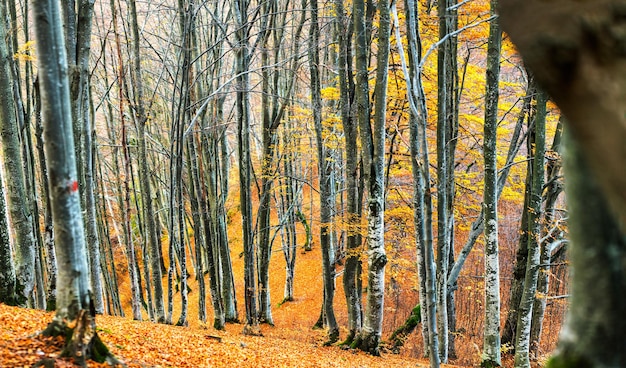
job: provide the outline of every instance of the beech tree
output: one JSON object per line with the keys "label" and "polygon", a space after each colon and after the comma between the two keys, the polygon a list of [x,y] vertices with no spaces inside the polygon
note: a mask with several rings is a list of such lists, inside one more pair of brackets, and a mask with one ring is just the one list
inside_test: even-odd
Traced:
{"label": "beech tree", "polygon": [[[6,204],[4,194],[4,182],[1,174],[0,177],[0,302],[10,305],[17,304],[16,286],[16,277],[10,241],[8,223],[6,213]],[[13,95],[11,90],[10,75],[10,71],[8,61],[9,56],[6,41],[5,43],[6,35],[5,22],[0,22],[0,114],[3,122],[11,118],[11,110],[13,110]],[[0,13],[4,20],[5,8],[4,2],[0,6]]]}
{"label": "beech tree", "polygon": [[531,181],[528,199],[527,226],[528,239],[525,274],[522,294],[518,308],[518,318],[516,327],[515,352],[515,366],[529,367],[530,337],[531,322],[539,272],[540,250],[539,240],[541,235],[541,206],[544,181],[545,137],[546,108],[547,98],[546,93],[538,89],[536,103],[536,110],[533,133],[529,138],[528,150],[533,162],[529,166]]}
{"label": "beech tree", "polygon": [[140,40],[140,33],[135,0],[128,0],[131,24],[133,62],[131,75],[134,100],[133,105],[134,118],[137,132],[139,175],[139,181],[142,194],[142,207],[146,230],[147,254],[144,254],[145,260],[150,265],[151,285],[154,289],[152,296],[155,305],[148,305],[148,311],[154,311],[154,319],[159,323],[165,322],[165,313],[163,293],[162,274],[160,264],[161,245],[156,226],[154,206],[152,198],[153,194],[148,163],[146,136],[146,127],[148,120],[148,107],[144,100],[144,92],[143,73],[141,65]]}
{"label": "beech tree", "polygon": [[255,255],[256,251],[253,238],[252,223],[251,182],[250,131],[250,81],[249,70],[251,54],[250,49],[249,30],[251,26],[249,20],[248,9],[250,4],[249,0],[237,0],[232,3],[236,27],[235,35],[237,42],[236,60],[237,94],[236,99],[238,148],[239,158],[240,204],[241,208],[244,258],[244,299],[246,319],[245,318],[244,334],[256,334],[260,333],[258,324],[256,288],[255,281]]}
{"label": "beech tree", "polygon": [[63,355],[71,356],[82,365],[86,365],[86,359],[99,357],[101,361],[108,360],[114,363],[114,359],[104,344],[100,341],[95,328],[95,310],[91,296],[83,223],[78,188],[78,179],[72,128],[72,118],[68,77],[68,68],[58,0],[35,0],[33,4],[40,80],[46,156],[49,172],[49,183],[58,267],[57,306],[55,316],[43,333],[49,335],[60,335],[68,337]]}
{"label": "beech tree", "polygon": [[[30,206],[27,200],[25,179],[16,112],[16,102],[13,91],[13,75],[9,60],[10,56],[6,42],[6,30],[4,24],[0,29],[0,98],[0,137],[2,141],[2,162],[5,174],[10,180],[6,181],[7,186],[8,212],[15,234],[15,261],[17,265],[16,270],[16,288],[17,304],[27,306],[34,306],[33,292],[35,287],[35,241]],[[0,16],[5,20],[5,4],[1,4],[0,9]]]}
{"label": "beech tree", "polygon": [[385,183],[384,179],[385,157],[385,127],[387,108],[387,85],[390,44],[390,34],[391,24],[389,1],[381,0],[378,4],[379,16],[377,66],[375,92],[373,126],[367,121],[360,121],[364,170],[367,174],[365,179],[368,193],[367,206],[367,238],[368,262],[368,286],[367,303],[364,315],[363,328],[353,345],[374,355],[378,355],[382,331],[385,283],[385,268],[387,260],[384,244],[384,237]]}
{"label": "beech tree", "polygon": [[[0,302],[8,305],[12,305],[16,303],[16,284],[15,271],[9,235],[9,231],[6,214],[6,206],[4,198],[4,189],[3,185],[0,185]],[[0,175],[0,183],[2,178]]]}
{"label": "beech tree", "polygon": [[320,73],[319,42],[320,32],[318,20],[318,0],[311,0],[311,24],[309,38],[309,64],[311,80],[311,99],[314,124],[316,132],[320,189],[320,245],[322,253],[322,268],[324,289],[322,314],[328,327],[328,343],[335,343],[339,337],[339,328],[335,317],[333,304],[334,292],[334,279],[335,273],[331,262],[332,256],[331,252],[332,244],[332,228],[331,224],[333,211],[331,198],[333,185],[331,173],[332,167],[329,163],[333,160],[330,151],[326,146],[324,136],[325,131],[322,126],[322,106]]}
{"label": "beech tree", "polygon": [[[483,350],[481,366],[486,367],[501,366],[500,326],[500,292],[499,261],[498,225],[497,164],[497,135],[501,41],[502,37],[498,19],[492,18],[490,25],[487,59],[484,132],[484,147],[483,151],[485,170],[483,211],[485,215],[485,290],[485,320]],[[495,13],[498,0],[491,0],[491,13]]]}
{"label": "beech tree", "polygon": [[[349,345],[362,330],[362,302],[361,271],[362,238],[360,221],[362,217],[362,192],[360,182],[361,178],[359,166],[358,131],[357,113],[355,109],[355,85],[352,64],[352,37],[355,28],[350,28],[350,19],[347,14],[342,0],[335,0],[338,45],[339,49],[337,62],[338,66],[341,113],[342,124],[345,138],[346,166],[345,171],[347,212],[345,221],[347,226],[346,255],[343,280],[343,284],[348,313],[348,335],[343,343]],[[364,54],[365,50],[360,52]]]}

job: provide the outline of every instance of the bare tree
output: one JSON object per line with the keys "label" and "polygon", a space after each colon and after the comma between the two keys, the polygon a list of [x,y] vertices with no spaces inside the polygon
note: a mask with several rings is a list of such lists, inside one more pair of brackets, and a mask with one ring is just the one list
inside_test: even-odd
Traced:
{"label": "bare tree", "polygon": [[[0,29],[0,59],[0,95],[2,99],[0,103],[0,137],[2,141],[2,161],[4,172],[12,179],[7,181],[8,206],[9,216],[15,232],[15,261],[17,265],[16,270],[16,292],[18,305],[33,306],[33,292],[35,285],[35,242],[30,208],[26,194],[25,174],[23,170],[17,118],[16,114],[15,97],[13,93],[13,79],[6,40],[6,31],[4,25]],[[0,6],[0,16],[5,20],[5,4]]]}
{"label": "bare tree", "polygon": [[361,128],[362,144],[364,170],[368,172],[366,176],[366,185],[368,190],[367,213],[368,284],[367,304],[364,315],[363,329],[353,345],[374,355],[379,355],[379,344],[381,339],[384,303],[386,254],[384,244],[384,234],[385,184],[384,179],[385,169],[385,127],[387,108],[386,103],[391,24],[389,2],[385,0],[381,0],[378,4],[379,15],[377,65],[374,107],[374,122],[372,127],[368,122],[362,122]]}
{"label": "bare tree", "polygon": [[43,334],[69,336],[64,354],[71,356],[84,366],[87,359],[99,357],[101,361],[113,359],[105,345],[100,341],[95,328],[95,310],[90,295],[89,271],[78,187],[78,178],[75,157],[68,76],[68,71],[59,5],[57,1],[33,1],[33,8],[41,84],[45,147],[50,177],[49,185],[51,194],[52,212],[55,230],[55,243],[59,264],[57,306],[55,317]]}
{"label": "bare tree", "polygon": [[[487,58],[484,135],[484,147],[483,151],[485,170],[483,211],[485,215],[485,306],[485,321],[483,350],[481,366],[486,367],[496,367],[501,365],[500,326],[500,288],[499,265],[498,221],[497,168],[497,134],[499,89],[500,59],[501,42],[502,37],[498,19],[494,17],[490,24]],[[497,0],[491,0],[491,11],[494,15],[497,5]]]}

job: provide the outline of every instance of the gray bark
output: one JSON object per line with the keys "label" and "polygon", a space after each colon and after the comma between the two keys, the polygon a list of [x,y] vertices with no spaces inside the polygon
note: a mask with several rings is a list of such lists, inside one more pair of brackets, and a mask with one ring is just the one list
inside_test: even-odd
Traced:
{"label": "gray bark", "polygon": [[[30,212],[30,206],[27,200],[25,178],[23,168],[15,101],[13,91],[13,82],[9,52],[5,41],[6,37],[6,30],[3,25],[0,30],[0,137],[2,141],[3,165],[5,175],[11,179],[6,181],[8,211],[12,226],[15,232],[16,292],[18,305],[33,306],[33,292],[35,284],[35,242],[33,231],[32,216]],[[1,18],[5,19],[5,11],[3,5],[0,11]]]}
{"label": "gray bark", "polygon": [[165,319],[162,278],[159,255],[161,246],[156,227],[153,199],[153,191],[150,181],[150,173],[148,165],[146,134],[146,125],[148,120],[144,98],[143,78],[141,66],[140,39],[135,0],[128,0],[129,5],[132,35],[133,39],[133,60],[132,71],[134,106],[135,119],[137,126],[138,159],[139,167],[139,180],[142,196],[142,206],[147,237],[147,252],[145,256],[150,266],[151,276],[151,283],[154,288],[153,298],[154,304],[154,317],[158,323],[163,323]]}
{"label": "gray bark", "polygon": [[544,214],[542,222],[542,231],[540,245],[540,269],[538,277],[536,297],[534,302],[530,338],[530,349],[531,359],[539,359],[539,347],[545,311],[547,304],[551,266],[550,266],[552,255],[552,245],[562,237],[555,233],[559,226],[558,222],[557,211],[555,207],[557,200],[563,189],[563,185],[560,178],[561,174],[561,140],[563,129],[562,115],[557,126],[550,151],[550,155],[545,155],[548,160],[546,167],[547,177],[547,182],[544,195],[545,201]]}
{"label": "gray bark", "polygon": [[46,250],[47,279],[46,302],[46,310],[51,311],[56,310],[56,290],[57,268],[56,255],[54,243],[54,232],[51,211],[50,196],[48,182],[48,173],[44,150],[43,133],[43,126],[41,112],[41,104],[39,83],[37,79],[34,86],[34,99],[36,144],[37,148],[40,173],[41,185],[42,190],[41,199],[43,203],[44,213],[44,242]]}
{"label": "gray bark", "polygon": [[[16,284],[16,276],[12,251],[10,241],[4,189],[4,181],[0,173],[0,302],[10,305],[17,305]],[[8,54],[7,45],[4,40],[6,39],[6,31],[4,22],[0,22],[0,52],[0,65],[5,68],[8,61]],[[7,95],[7,86],[3,85],[0,91],[0,102],[3,106],[11,103],[10,95]],[[4,15],[4,4],[0,5],[3,9],[0,11],[0,15]],[[13,106],[9,105],[10,109]]]}
{"label": "gray bark", "polygon": [[428,147],[426,131],[428,111],[421,77],[422,45],[417,19],[418,11],[417,3],[412,0],[406,0],[407,14],[407,34],[409,49],[408,53],[410,64],[408,69],[400,39],[398,20],[395,7],[393,7],[397,41],[400,52],[403,71],[407,85],[407,95],[411,112],[409,122],[411,141],[410,147],[414,188],[413,204],[414,208],[414,223],[416,235],[417,255],[417,264],[419,279],[419,289],[421,312],[422,331],[425,347],[424,352],[429,358],[431,368],[440,367],[439,343],[436,319],[436,290],[435,279],[436,269],[433,250],[432,205],[432,194],[430,190],[430,180]]}
{"label": "gray bark", "polygon": [[389,2],[385,0],[381,0],[378,4],[379,15],[377,65],[374,108],[374,123],[372,129],[362,133],[371,135],[366,141],[362,143],[364,162],[364,170],[369,172],[366,182],[368,189],[367,216],[368,282],[367,304],[365,310],[363,328],[358,338],[357,347],[374,355],[379,355],[379,345],[382,333],[385,281],[385,268],[387,260],[384,244],[384,232],[385,186],[384,182],[385,150],[385,135],[387,84],[390,43],[390,32],[391,26]]}
{"label": "gray bark", "polygon": [[359,171],[358,164],[359,156],[357,143],[358,135],[355,106],[351,103],[354,98],[355,90],[353,79],[351,49],[351,36],[354,32],[349,28],[350,21],[345,12],[342,0],[336,0],[335,4],[336,10],[337,33],[339,42],[338,65],[342,124],[344,128],[346,165],[345,171],[347,211],[345,221],[347,225],[346,258],[343,279],[343,283],[348,313],[348,335],[344,343],[348,345],[352,343],[355,337],[362,331],[362,294],[358,287],[361,279],[361,268],[362,238],[360,226],[362,214],[362,207],[359,191]]}
{"label": "gray bark", "polygon": [[[6,208],[4,196],[4,190],[3,185],[0,185],[0,302],[8,305],[12,305],[16,304],[16,277],[9,235],[9,231],[6,214]],[[2,182],[2,178],[0,175],[0,183]],[[4,28],[1,24],[0,28]],[[0,30],[0,35],[2,34]]]}
{"label": "gray bark", "polygon": [[244,296],[246,315],[244,334],[259,334],[258,324],[255,276],[255,248],[252,231],[251,182],[250,133],[250,108],[249,103],[250,79],[248,74],[250,62],[250,45],[248,32],[250,27],[248,14],[249,0],[235,0],[232,5],[237,29],[235,33],[237,44],[236,60],[237,90],[236,102],[238,139],[240,194],[240,204],[241,208],[244,255]]}
{"label": "gray bark", "polygon": [[[85,231],[90,267],[90,279],[93,295],[93,300],[96,313],[100,314],[104,312],[102,277],[100,266],[100,244],[98,234],[94,181],[93,176],[93,133],[90,104],[90,74],[89,61],[91,46],[92,23],[94,0],[80,0],[78,4],[76,46],[76,72],[78,76],[78,90],[76,94],[71,90],[72,103],[77,105],[76,109],[77,115],[73,116],[75,127],[81,130],[82,141],[76,141],[77,146],[82,143],[82,149],[78,149],[82,157],[77,161],[83,166],[77,170],[83,175],[79,177],[79,184],[83,185],[81,192],[85,209],[84,213]],[[76,75],[71,83],[76,83]]]}
{"label": "gray bark", "polygon": [[[56,1],[39,0],[33,2],[36,42],[40,76],[46,159],[48,163],[52,214],[55,231],[55,243],[59,267],[57,305],[55,317],[44,333],[57,335],[74,336],[67,339],[65,353],[72,357],[81,365],[86,365],[86,359],[95,358],[101,362],[106,360],[111,364],[120,363],[115,361],[97,335],[94,317],[94,306],[90,296],[89,269],[87,263],[87,256],[78,187],[78,179],[73,137],[68,71],[59,5]],[[76,338],[85,335],[89,338]]]}
{"label": "gray bark", "polygon": [[532,167],[532,182],[529,199],[528,210],[528,252],[523,291],[520,302],[516,332],[515,355],[515,367],[530,367],[529,353],[530,349],[530,332],[533,306],[536,292],[540,258],[539,240],[541,235],[542,213],[541,205],[544,180],[545,134],[546,108],[547,96],[544,91],[539,90],[537,96],[537,111],[535,121],[535,130],[534,145],[528,145],[533,158]]}
{"label": "gray bark", "polygon": [[324,130],[322,126],[322,113],[321,86],[319,66],[320,62],[319,55],[319,42],[320,32],[318,20],[318,0],[311,0],[311,25],[309,37],[309,62],[311,81],[311,98],[313,118],[316,134],[317,144],[320,193],[320,245],[322,253],[322,267],[324,290],[322,313],[325,317],[325,321],[328,328],[328,343],[335,343],[339,337],[339,331],[337,322],[335,318],[333,302],[334,294],[334,268],[331,261],[332,235],[333,230],[331,226],[333,209],[332,190],[333,183],[331,179],[332,163],[331,151],[326,146],[324,138]]}
{"label": "gray bark", "polygon": [[454,176],[453,175],[455,138],[454,139],[457,122],[456,115],[456,56],[456,40],[448,35],[456,30],[456,11],[452,7],[457,0],[445,0],[438,3],[439,29],[439,37],[443,42],[438,49],[438,100],[437,131],[437,255],[437,323],[439,333],[440,347],[439,354],[443,363],[447,362],[449,354],[449,346],[450,337],[448,319],[448,284],[447,286],[449,254],[452,250],[452,213]]}
{"label": "gray bark", "polygon": [[[141,295],[139,287],[139,280],[137,267],[135,261],[135,249],[132,240],[130,225],[130,213],[131,209],[130,200],[130,188],[131,166],[126,123],[125,119],[124,108],[123,88],[122,83],[118,83],[119,107],[121,132],[120,141],[123,153],[123,185],[120,176],[116,177],[118,190],[118,204],[122,211],[123,238],[126,250],[126,256],[128,264],[129,279],[131,292],[131,304],[133,319],[138,320],[142,320],[141,309]],[[117,9],[114,1],[110,0],[110,4],[118,65],[117,73],[117,77],[120,81],[123,80],[124,68],[122,57],[121,42],[118,30],[117,17]],[[121,171],[118,165],[117,154],[117,150],[114,148],[114,167],[119,173]],[[111,138],[116,138],[115,127],[110,127],[109,133]]]}
{"label": "gray bark", "polygon": [[[483,208],[485,227],[485,321],[483,339],[483,350],[481,366],[487,367],[501,366],[500,325],[500,287],[499,264],[498,222],[497,165],[497,134],[499,91],[500,58],[501,42],[502,38],[498,20],[494,18],[490,24],[487,59],[485,107],[484,134],[484,150],[483,148],[485,170],[484,179],[484,195]],[[491,0],[491,13],[494,14],[497,6],[497,0]]]}

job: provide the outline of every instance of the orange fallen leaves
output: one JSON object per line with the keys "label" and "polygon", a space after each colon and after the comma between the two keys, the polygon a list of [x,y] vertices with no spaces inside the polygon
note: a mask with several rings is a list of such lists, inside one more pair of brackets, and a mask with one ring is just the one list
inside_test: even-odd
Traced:
{"label": "orange fallen leaves", "polygon": [[[387,367],[426,366],[425,362],[399,356],[386,354],[381,357],[373,357],[361,352],[343,350],[338,347],[323,347],[320,342],[324,332],[318,331],[294,331],[294,333],[310,334],[309,342],[297,341],[280,337],[269,327],[263,326],[265,337],[243,336],[241,325],[227,325],[228,331],[216,331],[198,327],[180,327],[133,321],[131,319],[107,316],[97,316],[98,334],[113,353],[129,367],[313,367]],[[52,314],[41,311],[11,307],[0,304],[0,367],[29,367],[43,359],[53,360],[56,367],[74,367],[73,362],[57,357],[63,346],[62,338],[46,338],[36,334],[52,319]],[[90,362],[89,367],[102,367],[107,366]]]}

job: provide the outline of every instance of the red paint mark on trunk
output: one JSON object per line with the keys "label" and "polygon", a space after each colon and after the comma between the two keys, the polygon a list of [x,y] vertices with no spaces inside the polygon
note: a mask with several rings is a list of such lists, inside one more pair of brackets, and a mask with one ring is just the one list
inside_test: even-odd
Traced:
{"label": "red paint mark on trunk", "polygon": [[78,190],[78,183],[75,179],[74,181],[70,183],[70,192],[74,192]]}

